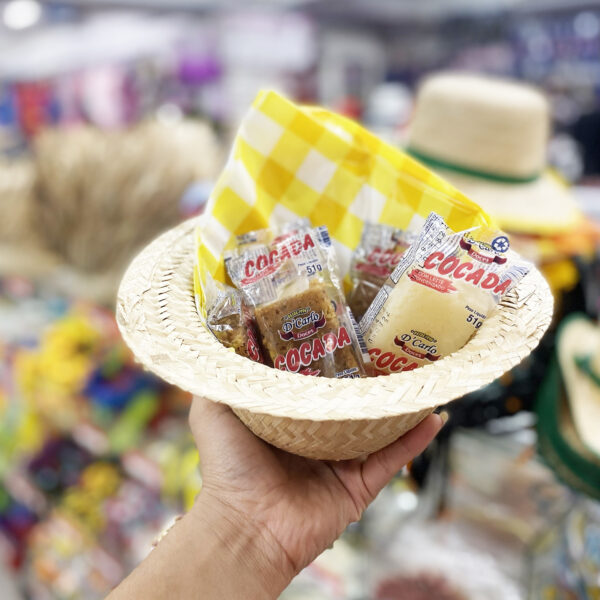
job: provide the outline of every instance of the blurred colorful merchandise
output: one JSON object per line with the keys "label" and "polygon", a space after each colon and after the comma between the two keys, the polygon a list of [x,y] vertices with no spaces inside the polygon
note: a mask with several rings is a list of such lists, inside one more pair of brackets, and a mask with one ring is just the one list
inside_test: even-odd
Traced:
{"label": "blurred colorful merchandise", "polygon": [[37,600],[46,600],[82,598],[93,600],[101,598],[120,581],[124,574],[124,569],[118,557],[112,556],[100,547],[93,538],[75,522],[53,513],[46,521],[35,528],[31,535],[29,550],[31,558],[27,571],[27,593]]}
{"label": "blurred colorful merchandise", "polygon": [[16,349],[8,345],[4,345],[0,339],[0,477],[4,476],[7,471],[12,468],[13,462],[20,455],[35,451],[43,443],[44,435],[43,427],[37,414],[33,411],[31,406],[23,402],[17,388],[14,375]]}
{"label": "blurred colorful merchandise", "polygon": [[89,410],[89,404],[81,402],[81,397],[86,388],[89,378],[104,355],[109,352],[118,339],[116,329],[110,316],[99,309],[81,306],[72,309],[66,316],[56,321],[43,335],[37,348],[19,350],[15,358],[15,373],[20,394],[25,403],[33,409],[48,426],[59,431],[70,430]]}
{"label": "blurred colorful merchandise", "polygon": [[38,515],[23,503],[16,500],[4,488],[0,487],[0,559],[16,569],[21,567],[26,556],[28,537],[33,527],[38,521]]}
{"label": "blurred colorful merchandise", "polygon": [[0,407],[3,415],[1,431],[10,425],[12,433],[26,422],[34,423],[40,421],[48,434],[66,432],[73,432],[89,439],[91,429],[97,431],[91,445],[98,444],[98,435],[105,437],[109,448],[118,453],[135,446],[146,429],[163,416],[185,412],[189,402],[188,396],[169,387],[137,367],[119,335],[113,315],[102,308],[89,304],[80,303],[70,307],[63,316],[59,316],[41,333],[37,342],[3,344],[0,338],[0,354],[3,358],[0,374]]}
{"label": "blurred colorful merchandise", "polygon": [[53,92],[52,86],[47,82],[24,82],[16,84],[14,89],[16,106],[18,107],[18,117],[21,130],[26,137],[31,137],[47,126],[57,121],[58,115],[58,107]]}
{"label": "blurred colorful merchandise", "polygon": [[108,463],[98,461],[88,466],[82,471],[77,485],[66,490],[57,509],[74,519],[78,521],[92,533],[97,534],[104,529],[106,525],[105,515],[101,504],[116,492],[121,482],[121,478],[115,466]]}
{"label": "blurred colorful merchandise", "polygon": [[600,505],[580,498],[564,517],[545,532],[531,549],[531,554],[528,561],[531,566],[529,577],[530,588],[528,598],[534,600],[549,598],[559,600],[583,599],[595,600],[600,597],[600,580],[597,576],[600,572]]}
{"label": "blurred colorful merchandise", "polygon": [[553,235],[519,234],[511,234],[512,247],[525,257],[539,266],[550,285],[555,295],[555,299],[559,301],[562,293],[572,290],[579,281],[579,274],[575,261],[582,261],[589,262],[593,257],[600,243],[600,224],[590,220],[583,220],[569,231]]}
{"label": "blurred colorful merchandise", "polygon": [[101,362],[91,373],[85,385],[84,393],[96,408],[110,410],[122,410],[132,396],[148,388],[157,386],[152,378],[130,364],[130,355],[125,346],[120,344],[107,351]]}
{"label": "blurred colorful merchandise", "polygon": [[82,471],[93,459],[92,455],[86,450],[69,438],[50,438],[30,461],[26,468],[29,479],[46,497],[57,498],[61,496],[68,487],[75,485],[78,481]]}
{"label": "blurred colorful merchandise", "polygon": [[[150,551],[153,540],[166,523],[183,510],[180,503],[162,493],[163,481],[167,474],[145,454],[136,451],[136,455],[129,454],[98,459],[89,463],[80,470],[76,482],[64,489],[62,494],[54,501],[54,508],[30,532],[28,543],[28,583],[34,583],[33,597],[38,598],[36,585],[44,588],[49,598],[101,598]],[[198,485],[194,490],[196,495],[200,489]],[[198,477],[196,452],[196,477]]]}
{"label": "blurred colorful merchandise", "polygon": [[191,506],[201,487],[198,456],[186,419],[189,396],[155,379],[136,366],[120,338],[113,314],[95,305],[83,302],[72,304],[45,292],[44,288],[17,278],[0,278],[0,306],[3,322],[18,321],[26,326],[0,328],[0,558],[25,574],[28,597],[38,600],[89,599],[101,598],[150,551],[153,538],[175,516]]}
{"label": "blurred colorful merchandise", "polygon": [[132,477],[149,485],[148,469],[152,468],[158,472],[155,487],[160,493],[165,504],[182,506],[186,510],[190,509],[201,489],[202,483],[199,466],[199,457],[192,437],[185,421],[178,420],[165,423],[161,430],[160,435],[150,440],[138,451],[134,450],[125,454],[122,458],[124,469]]}

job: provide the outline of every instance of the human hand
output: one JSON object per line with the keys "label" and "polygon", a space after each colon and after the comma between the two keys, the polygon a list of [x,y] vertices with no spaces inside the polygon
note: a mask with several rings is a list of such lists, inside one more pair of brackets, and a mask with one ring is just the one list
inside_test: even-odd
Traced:
{"label": "human hand", "polygon": [[260,543],[262,556],[281,571],[277,586],[283,589],[291,579],[337,539],[350,522],[357,521],[379,492],[402,467],[425,449],[442,427],[443,421],[439,415],[430,415],[412,430],[387,447],[369,456],[365,461],[355,460],[335,462],[306,459],[272,447],[255,436],[238,420],[228,407],[200,398],[195,398],[190,413],[190,424],[199,450],[203,480],[203,489],[198,501],[200,514],[215,515],[245,532]]}

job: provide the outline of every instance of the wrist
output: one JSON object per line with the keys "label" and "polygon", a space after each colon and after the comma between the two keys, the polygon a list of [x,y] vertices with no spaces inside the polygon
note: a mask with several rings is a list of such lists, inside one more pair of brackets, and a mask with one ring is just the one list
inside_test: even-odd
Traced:
{"label": "wrist", "polygon": [[239,589],[243,586],[245,599],[252,600],[277,599],[296,573],[292,564],[282,547],[269,532],[231,506],[203,491],[187,516],[195,522],[205,541],[221,559],[220,569],[225,579],[224,586],[232,583],[231,576],[235,581],[235,587]]}

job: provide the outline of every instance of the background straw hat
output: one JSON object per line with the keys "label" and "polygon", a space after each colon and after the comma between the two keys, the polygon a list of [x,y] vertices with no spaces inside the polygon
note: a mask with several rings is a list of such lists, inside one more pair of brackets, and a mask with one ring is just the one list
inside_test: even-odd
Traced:
{"label": "background straw hat", "polygon": [[588,318],[583,315],[574,315],[563,323],[559,334],[557,352],[560,367],[565,384],[566,392],[575,428],[583,444],[600,459],[600,328]]}
{"label": "background straw hat", "polygon": [[317,459],[348,459],[371,453],[390,443],[415,425],[438,406],[487,384],[515,365],[535,347],[551,321],[553,302],[547,283],[535,268],[503,300],[499,308],[487,319],[474,337],[463,349],[426,367],[385,377],[341,380],[304,376],[270,368],[237,355],[220,344],[202,324],[196,309],[193,287],[194,251],[194,230],[199,221],[192,218],[156,239],[130,265],[120,286],[117,307],[117,320],[124,338],[142,364],[166,380],[191,393],[228,404],[238,416],[256,435],[285,450]]}
{"label": "background straw hat", "polygon": [[[600,500],[600,460],[598,434],[600,427],[600,389],[586,371],[587,367],[596,367],[600,354],[600,332],[595,324],[582,314],[572,314],[562,322],[557,333],[556,352],[548,366],[545,379],[540,388],[536,404],[538,444],[541,455],[563,481],[575,489]],[[582,358],[588,359],[586,368],[582,369],[578,366]]]}
{"label": "background straw hat", "polygon": [[419,89],[409,133],[409,151],[494,216],[502,228],[515,232],[549,234],[564,232],[578,223],[581,218],[574,199],[564,184],[546,170],[546,150],[550,126],[550,110],[546,98],[534,88],[511,81],[461,73],[442,73],[427,78]]}

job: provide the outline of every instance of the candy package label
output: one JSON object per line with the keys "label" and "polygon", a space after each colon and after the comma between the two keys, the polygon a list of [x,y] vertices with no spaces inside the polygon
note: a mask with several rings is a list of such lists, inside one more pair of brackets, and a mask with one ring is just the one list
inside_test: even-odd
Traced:
{"label": "candy package label", "polygon": [[365,358],[368,362],[368,353],[362,351],[359,336],[348,311],[342,292],[334,254],[327,228],[321,227],[312,229],[304,226],[277,236],[263,232],[244,236],[235,248],[226,254],[226,264],[230,278],[253,307],[256,321],[263,345],[275,368],[301,374],[332,377],[361,377],[365,375]]}
{"label": "candy package label", "polygon": [[419,238],[403,256],[360,322],[360,329],[365,339],[376,374],[388,374],[412,369],[432,363],[462,347],[480,327],[499,302],[501,297],[522,279],[530,271],[531,265],[510,252],[508,238],[500,232],[484,228],[458,233],[449,229],[441,217],[432,212],[427,220]]}

